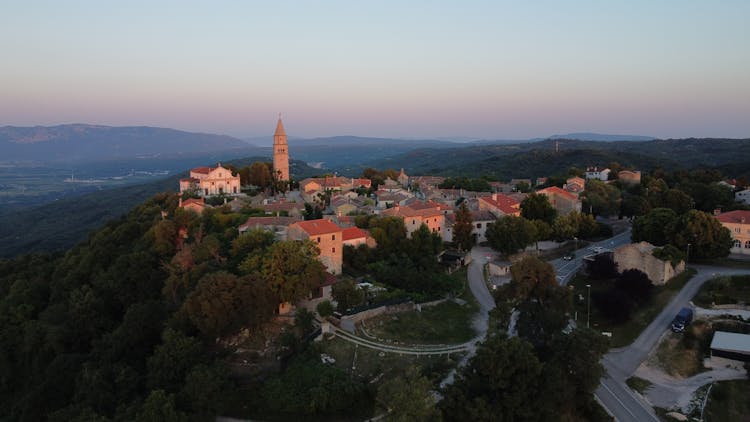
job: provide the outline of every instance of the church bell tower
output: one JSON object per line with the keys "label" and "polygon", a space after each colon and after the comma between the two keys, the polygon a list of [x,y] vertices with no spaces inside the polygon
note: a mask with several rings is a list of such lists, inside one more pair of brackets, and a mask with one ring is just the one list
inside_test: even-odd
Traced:
{"label": "church bell tower", "polygon": [[280,115],[274,135],[273,151],[273,162],[274,178],[279,181],[286,181],[290,180],[289,173],[289,154],[288,150],[287,137],[285,133]]}

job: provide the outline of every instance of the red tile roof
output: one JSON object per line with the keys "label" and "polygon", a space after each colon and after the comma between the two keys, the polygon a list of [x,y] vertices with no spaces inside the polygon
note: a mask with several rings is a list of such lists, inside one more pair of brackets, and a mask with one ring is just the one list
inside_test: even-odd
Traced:
{"label": "red tile roof", "polygon": [[750,224],[750,211],[741,210],[732,211],[723,213],[716,216],[719,221],[723,223],[738,224]]}
{"label": "red tile roof", "polygon": [[191,168],[191,172],[206,174],[207,174],[213,169],[210,167],[197,167],[192,169]]}
{"label": "red tile roof", "polygon": [[498,209],[505,214],[516,214],[520,212],[519,208],[520,202],[508,196],[501,194],[494,194],[490,196],[479,197],[478,199],[485,202],[490,205]]}
{"label": "red tile roof", "polygon": [[323,219],[316,219],[318,220],[299,221],[301,222],[294,223],[309,235],[316,235],[330,233],[341,232],[342,228],[337,225],[329,220]]}
{"label": "red tile roof", "polygon": [[249,217],[245,223],[239,226],[239,229],[241,232],[243,228],[248,229],[253,227],[264,226],[288,226],[293,223],[300,221],[298,218],[292,217],[285,217]]}
{"label": "red tile roof", "polygon": [[196,205],[205,207],[206,205],[203,197],[198,199],[194,198],[189,198],[187,199],[182,201],[182,205],[180,206],[184,207],[191,204],[195,204]]}
{"label": "red tile roof", "polygon": [[362,238],[367,238],[367,232],[357,227],[350,227],[342,230],[342,237],[343,241]]}
{"label": "red tile roof", "polygon": [[549,187],[538,191],[537,193],[542,194],[546,194],[559,195],[568,199],[574,200],[577,199],[577,196],[556,186],[552,186],[554,187]]}

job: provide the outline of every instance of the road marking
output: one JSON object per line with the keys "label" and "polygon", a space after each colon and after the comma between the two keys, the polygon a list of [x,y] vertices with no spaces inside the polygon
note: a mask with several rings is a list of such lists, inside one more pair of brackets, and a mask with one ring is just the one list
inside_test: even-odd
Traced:
{"label": "road marking", "polygon": [[[615,399],[633,418],[634,420],[638,420],[638,419],[634,413],[622,402],[619,398],[605,383],[606,382],[602,382],[601,384]],[[646,412],[647,413],[651,416],[650,413]],[[612,380],[615,382],[617,381]]]}

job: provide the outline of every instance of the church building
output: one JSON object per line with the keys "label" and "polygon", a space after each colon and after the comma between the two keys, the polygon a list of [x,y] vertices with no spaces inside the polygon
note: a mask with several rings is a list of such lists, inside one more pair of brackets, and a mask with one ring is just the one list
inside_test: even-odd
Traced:
{"label": "church building", "polygon": [[215,167],[198,167],[190,170],[190,178],[180,179],[180,193],[192,189],[197,191],[199,195],[204,196],[218,195],[225,194],[232,195],[240,193],[240,179],[239,175],[233,175],[230,169],[222,167],[220,163]]}

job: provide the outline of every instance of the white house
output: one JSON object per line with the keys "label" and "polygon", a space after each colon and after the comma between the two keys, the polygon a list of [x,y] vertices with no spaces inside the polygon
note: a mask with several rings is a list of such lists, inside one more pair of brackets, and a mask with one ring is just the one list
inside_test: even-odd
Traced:
{"label": "white house", "polygon": [[597,180],[606,181],[608,180],[611,170],[607,168],[589,167],[586,171],[586,180],[597,179]]}

